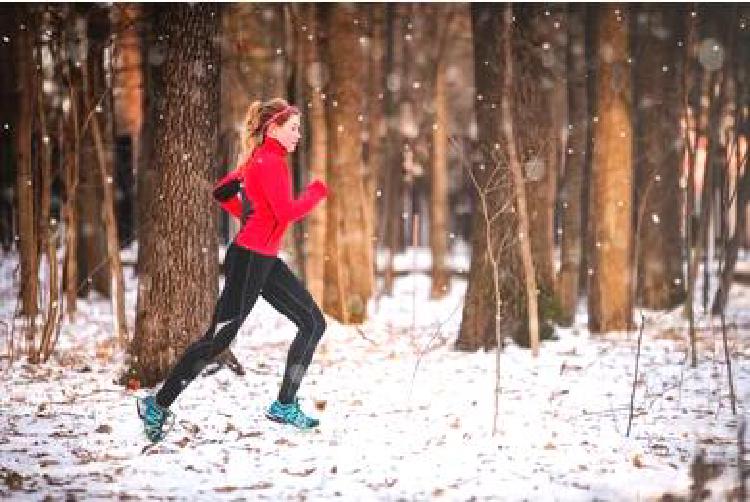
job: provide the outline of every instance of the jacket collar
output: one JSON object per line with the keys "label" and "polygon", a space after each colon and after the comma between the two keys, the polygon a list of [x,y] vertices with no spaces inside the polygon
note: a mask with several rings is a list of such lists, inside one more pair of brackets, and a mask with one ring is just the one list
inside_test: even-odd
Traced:
{"label": "jacket collar", "polygon": [[288,153],[284,147],[277,139],[267,136],[266,136],[261,146],[264,150],[284,156]]}

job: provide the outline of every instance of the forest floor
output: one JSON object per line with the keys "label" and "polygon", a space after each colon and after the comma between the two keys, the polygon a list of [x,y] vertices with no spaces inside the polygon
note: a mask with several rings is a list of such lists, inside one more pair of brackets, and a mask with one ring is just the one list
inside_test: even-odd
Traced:
{"label": "forest floor", "polygon": [[[733,287],[727,318],[737,413],[733,415],[719,320],[699,316],[698,367],[690,367],[689,346],[682,311],[646,313],[631,431],[626,435],[638,340],[637,332],[594,336],[585,331],[585,316],[580,315],[574,328],[557,330],[558,340],[543,342],[539,357],[510,343],[501,354],[498,429],[494,435],[496,352],[463,353],[452,350],[461,319],[465,281],[455,279],[447,297],[436,302],[429,299],[429,276],[418,273],[399,277],[393,294],[371,303],[371,320],[359,327],[342,326],[332,320],[301,390],[303,407],[317,414],[323,423],[316,431],[300,432],[265,420],[263,410],[276,395],[294,326],[261,300],[245,323],[233,349],[247,370],[241,378],[226,368],[195,380],[175,404],[176,425],[165,441],[149,449],[136,415],[135,392],[114,384],[123,364],[111,335],[109,304],[99,297],[80,302],[77,323],[65,326],[51,362],[37,366],[0,359],[0,497],[24,500],[155,499],[188,500],[224,499],[311,500],[657,500],[666,493],[683,500],[696,480],[712,501],[738,494],[739,462],[750,465],[750,453],[738,461],[738,431],[750,404],[750,287]],[[3,255],[0,261],[0,320],[9,324],[15,306],[14,255]],[[131,322],[136,288],[131,268],[126,275]],[[0,353],[7,356],[9,339],[0,329]],[[750,448],[749,432],[744,439],[745,450]]]}

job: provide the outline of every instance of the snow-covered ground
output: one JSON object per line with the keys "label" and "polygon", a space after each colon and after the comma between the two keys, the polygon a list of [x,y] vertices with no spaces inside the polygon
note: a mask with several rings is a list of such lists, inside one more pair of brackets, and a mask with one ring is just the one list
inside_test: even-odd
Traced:
{"label": "snow-covered ground", "polygon": [[[52,362],[40,366],[0,361],[0,496],[21,500],[106,499],[429,500],[654,500],[666,493],[687,497],[691,483],[690,467],[698,450],[705,450],[705,463],[721,464],[719,476],[708,483],[711,500],[722,500],[738,483],[738,423],[747,415],[750,389],[750,288],[733,288],[727,318],[738,415],[732,415],[720,328],[700,315],[699,365],[692,369],[681,312],[647,312],[631,433],[626,436],[638,333],[589,336],[582,314],[574,328],[557,330],[559,340],[543,342],[539,358],[511,344],[500,357],[501,389],[496,434],[492,435],[495,398],[496,353],[463,353],[452,350],[461,318],[465,281],[454,281],[446,299],[429,301],[429,276],[419,273],[399,277],[393,297],[384,296],[370,305],[371,320],[359,327],[342,326],[332,320],[301,390],[303,407],[316,412],[323,422],[317,431],[301,432],[264,420],[262,411],[276,395],[294,326],[261,300],[241,330],[234,349],[248,373],[240,378],[224,368],[212,376],[199,377],[175,403],[176,426],[164,443],[144,451],[145,442],[135,410],[134,393],[112,383],[120,369],[121,355],[112,352],[109,303],[97,297],[80,303],[77,323],[65,327]],[[16,303],[13,276],[17,258],[11,253],[0,260],[0,320],[9,324]],[[425,251],[398,257],[397,263],[425,270]],[[129,311],[132,317],[136,286],[131,269],[126,271]],[[8,352],[6,324],[0,326],[0,352]],[[452,263],[468,266],[464,253]]]}

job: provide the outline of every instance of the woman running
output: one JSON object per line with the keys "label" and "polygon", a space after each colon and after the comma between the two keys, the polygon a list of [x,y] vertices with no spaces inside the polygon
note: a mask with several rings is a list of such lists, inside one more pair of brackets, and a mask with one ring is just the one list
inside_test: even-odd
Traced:
{"label": "woman running", "polygon": [[277,256],[286,230],[292,222],[300,220],[327,196],[328,190],[324,182],[317,180],[309,184],[298,199],[293,198],[290,172],[286,160],[287,154],[295,151],[300,135],[300,112],[281,98],[263,103],[255,101],[247,112],[244,148],[250,153],[240,167],[220,180],[214,190],[214,196],[225,210],[242,221],[242,227],[227,251],[225,259],[226,280],[206,334],[187,348],[157,393],[138,400],[138,413],[143,423],[147,437],[154,443],[163,439],[167,431],[166,423],[174,418],[169,408],[179,395],[209,362],[229,346],[260,295],[297,326],[298,331],[289,349],[284,375],[277,399],[267,408],[266,415],[271,420],[305,429],[316,427],[320,421],[302,412],[296,395],[320,339],[326,328],[325,319],[309,292],[284,262]]}

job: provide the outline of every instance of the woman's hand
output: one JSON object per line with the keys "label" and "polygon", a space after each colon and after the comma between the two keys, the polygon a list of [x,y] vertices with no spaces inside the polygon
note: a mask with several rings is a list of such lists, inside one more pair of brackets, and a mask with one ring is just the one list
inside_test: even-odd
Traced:
{"label": "woman's hand", "polygon": [[308,187],[309,192],[314,196],[321,199],[327,197],[328,193],[328,188],[324,181],[318,180],[313,180]]}

